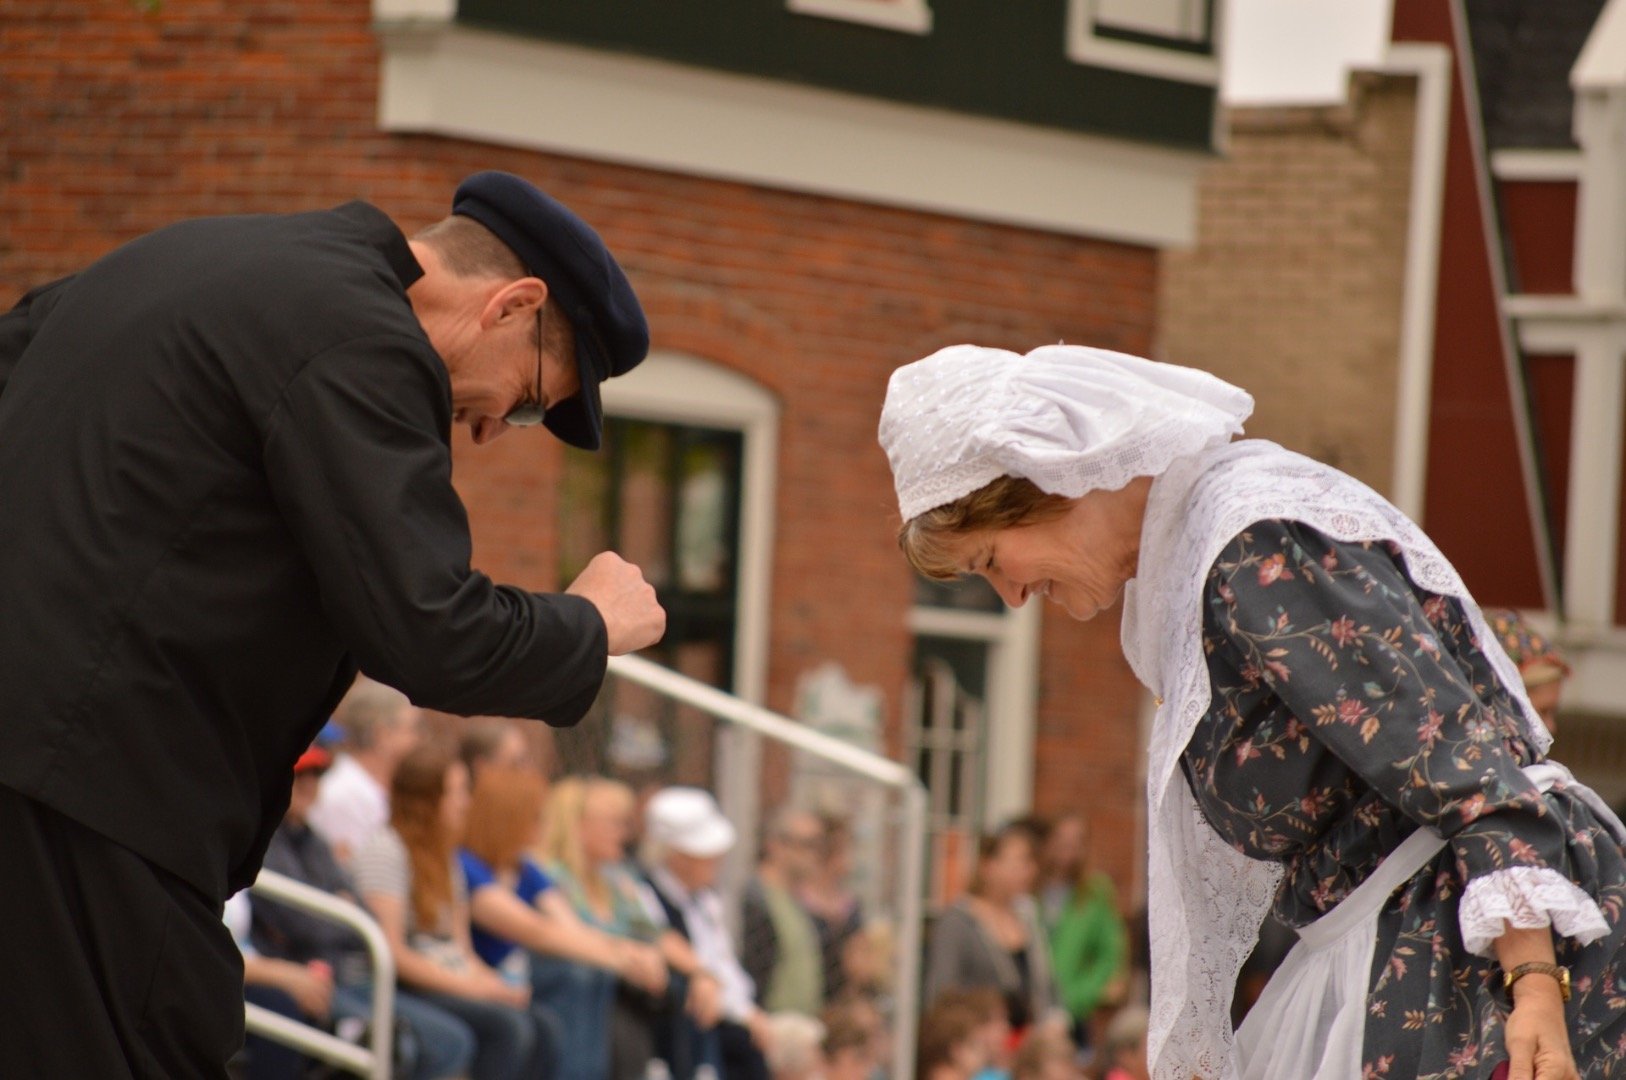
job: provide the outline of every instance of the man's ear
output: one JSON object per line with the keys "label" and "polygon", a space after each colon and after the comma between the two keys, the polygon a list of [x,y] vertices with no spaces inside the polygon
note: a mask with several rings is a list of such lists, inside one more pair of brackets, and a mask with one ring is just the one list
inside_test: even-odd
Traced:
{"label": "man's ear", "polygon": [[517,319],[527,322],[533,321],[548,296],[547,285],[540,279],[533,276],[506,282],[490,294],[481,314],[481,326],[485,329]]}

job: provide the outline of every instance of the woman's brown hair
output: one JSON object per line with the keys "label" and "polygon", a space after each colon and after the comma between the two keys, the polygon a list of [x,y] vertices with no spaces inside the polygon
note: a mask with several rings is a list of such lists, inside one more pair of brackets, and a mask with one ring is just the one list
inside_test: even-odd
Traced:
{"label": "woman's brown hair", "polygon": [[536,835],[545,796],[545,785],[540,774],[531,769],[492,767],[482,770],[474,786],[463,844],[466,849],[495,870],[512,870]]}
{"label": "woman's brown hair", "polygon": [[457,837],[448,835],[442,821],[441,806],[446,787],[446,778],[450,768],[463,765],[448,749],[426,743],[411,751],[398,765],[391,786],[390,821],[407,849],[412,872],[411,898],[416,925],[426,929],[437,927],[453,901],[451,862]]}
{"label": "woman's brown hair", "polygon": [[937,1071],[954,1067],[957,1050],[975,1036],[977,1029],[983,1021],[972,1008],[964,1004],[950,1002],[942,1004],[933,1004],[921,1021],[917,1049],[916,1077],[920,1080],[931,1080]]}
{"label": "woman's brown hair", "polygon": [[958,564],[953,549],[954,543],[969,534],[1042,523],[1064,514],[1073,501],[1063,496],[1045,493],[1030,481],[1019,477],[1003,476],[961,498],[918,515],[903,524],[898,533],[898,543],[906,558],[916,571],[926,577],[938,580],[950,580],[962,574],[966,568]]}
{"label": "woman's brown hair", "polygon": [[978,840],[976,861],[967,890],[972,896],[981,896],[985,889],[985,883],[982,878],[982,870],[985,863],[996,858],[1007,844],[1017,842],[1026,844],[1035,859],[1039,854],[1039,845],[1036,833],[1020,821],[1012,821],[993,832],[984,834]]}

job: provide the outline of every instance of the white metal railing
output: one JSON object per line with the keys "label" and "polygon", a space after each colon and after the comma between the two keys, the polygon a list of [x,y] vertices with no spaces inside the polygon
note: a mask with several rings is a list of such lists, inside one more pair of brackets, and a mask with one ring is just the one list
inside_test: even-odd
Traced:
{"label": "white metal railing", "polygon": [[790,746],[897,791],[902,803],[902,884],[898,915],[898,979],[894,1000],[893,1077],[904,1080],[914,1075],[915,1031],[918,1015],[924,891],[923,877],[927,806],[926,790],[907,766],[812,729],[805,725],[634,655],[610,658],[609,673],[723,720]]}
{"label": "white metal railing", "polygon": [[255,894],[340,922],[355,930],[362,938],[370,954],[372,977],[371,1046],[358,1046],[322,1030],[251,1003],[245,1005],[246,1027],[252,1032],[293,1047],[306,1054],[356,1074],[378,1080],[390,1080],[394,1030],[395,969],[391,951],[381,928],[364,909],[350,902],[273,871],[263,869],[251,887]]}

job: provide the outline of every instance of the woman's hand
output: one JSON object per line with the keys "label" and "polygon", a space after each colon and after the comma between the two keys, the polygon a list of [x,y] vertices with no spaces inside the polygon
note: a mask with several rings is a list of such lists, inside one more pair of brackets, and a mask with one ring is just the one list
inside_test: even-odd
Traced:
{"label": "woman's hand", "polygon": [[708,973],[701,971],[694,974],[690,980],[686,1005],[688,1013],[702,1030],[708,1030],[716,1025],[721,1018],[722,1008],[721,988],[717,980]]}
{"label": "woman's hand", "polygon": [[473,984],[472,991],[468,996],[477,999],[522,1009],[529,1005],[531,995],[530,986],[510,984],[497,973],[489,968],[481,967],[471,972]]}
{"label": "woman's hand", "polygon": [[655,996],[659,996],[665,993],[668,981],[668,969],[658,950],[653,946],[630,940],[620,942],[619,974],[625,981]]}
{"label": "woman's hand", "polygon": [[[1531,973],[1518,978],[1511,989],[1513,1008],[1503,1029],[1509,1059],[1509,1080],[1579,1080],[1566,1027],[1564,1004],[1559,982],[1550,975]],[[1492,944],[1502,971],[1514,971],[1519,965],[1531,962],[1553,964],[1556,959],[1551,927],[1513,928],[1504,925],[1504,932]]]}
{"label": "woman's hand", "polygon": [[288,963],[280,987],[292,997],[302,1012],[310,1019],[325,1022],[330,1014],[333,981],[331,975],[323,967]]}
{"label": "woman's hand", "polygon": [[1574,1061],[1566,1024],[1564,1005],[1557,980],[1545,975],[1531,974],[1518,979],[1513,988],[1513,1008],[1505,1024],[1505,1041],[1510,1065],[1508,1080],[1580,1080]]}

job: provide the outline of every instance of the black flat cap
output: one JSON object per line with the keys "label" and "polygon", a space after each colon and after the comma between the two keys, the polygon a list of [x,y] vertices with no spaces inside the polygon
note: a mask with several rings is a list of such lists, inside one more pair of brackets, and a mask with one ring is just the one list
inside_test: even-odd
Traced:
{"label": "black flat cap", "polygon": [[567,444],[593,451],[600,447],[602,426],[601,381],[628,372],[646,357],[650,343],[647,321],[631,285],[598,234],[575,213],[522,178],[504,171],[486,171],[469,176],[457,187],[451,212],[469,217],[488,228],[512,250],[530,272],[542,280],[573,326],[581,390],[577,396],[547,407],[544,424]]}

